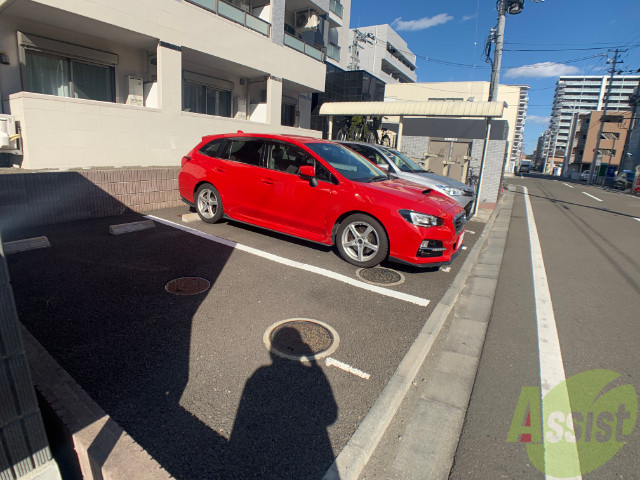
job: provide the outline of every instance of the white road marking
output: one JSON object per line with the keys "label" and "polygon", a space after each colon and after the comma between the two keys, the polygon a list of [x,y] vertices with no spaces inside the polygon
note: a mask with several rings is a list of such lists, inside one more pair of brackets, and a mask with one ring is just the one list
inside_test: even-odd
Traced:
{"label": "white road marking", "polygon": [[564,183],[562,184],[568,187],[573,189],[575,187],[571,185],[566,183]]}
{"label": "white road marking", "polygon": [[476,233],[475,231],[466,230],[465,229],[466,233],[471,234],[472,234],[472,235]]}
{"label": "white road marking", "polygon": [[[568,389],[566,389],[565,374],[555,318],[540,244],[536,225],[527,187],[523,186],[527,217],[531,254],[533,281],[537,322],[538,342],[542,398],[556,386],[563,384],[554,404],[557,409],[567,413],[571,412]],[[580,471],[577,447],[574,442],[575,448],[565,449],[562,460],[553,454],[555,450],[545,448],[545,464],[556,464],[561,461],[564,465],[570,466],[567,471]],[[545,439],[549,428],[547,422],[543,422],[543,434]],[[580,480],[582,476],[574,477]],[[546,418],[543,411],[543,419]],[[547,475],[547,479],[553,478]]]}
{"label": "white road marking", "polygon": [[370,374],[364,372],[356,368],[344,363],[332,358],[333,357],[326,357],[326,366],[333,366],[367,380],[370,378]]}
{"label": "white road marking", "polygon": [[442,267],[441,266],[440,271],[447,273],[451,271],[451,267]]}
{"label": "white road marking", "polygon": [[462,249],[463,250],[467,250],[467,246],[463,246]]}
{"label": "white road marking", "polygon": [[199,231],[199,230],[151,215],[145,217],[187,232],[232,248],[264,258],[278,263],[302,270],[314,273],[366,290],[399,300],[415,304],[421,306],[429,306],[430,300],[412,295],[399,292],[360,281],[344,275],[333,272],[329,270],[295,261],[254,248]]}
{"label": "white road marking", "polygon": [[604,201],[603,200],[599,198],[589,194],[585,192],[581,192],[584,194],[587,196],[588,196],[600,202]]}
{"label": "white road marking", "polygon": [[639,221],[640,223],[640,218],[635,218],[634,216],[634,220]]}

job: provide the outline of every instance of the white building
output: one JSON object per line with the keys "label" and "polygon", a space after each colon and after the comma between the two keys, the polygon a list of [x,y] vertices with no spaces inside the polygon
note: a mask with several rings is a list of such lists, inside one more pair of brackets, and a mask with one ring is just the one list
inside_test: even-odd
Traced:
{"label": "white building", "polygon": [[104,166],[174,165],[203,135],[234,131],[271,132],[320,136],[320,132],[310,130],[311,93],[324,91],[326,60],[346,69],[347,61],[350,0],[143,0],[0,0],[0,97],[3,113],[15,121],[20,138],[8,147],[22,149],[15,163],[31,169]]}
{"label": "white building", "polygon": [[[574,114],[587,113],[597,110],[602,110],[604,106],[606,93],[609,88],[609,76],[562,76],[557,80],[549,129],[552,133],[550,150],[557,149],[565,150],[568,145],[572,119]],[[613,79],[609,100],[608,109],[614,111],[626,111],[631,109],[630,98],[640,83],[640,75],[615,75]]]}
{"label": "white building", "polygon": [[351,29],[350,61],[349,70],[364,70],[377,77],[386,83],[412,83],[417,81],[416,66],[416,55],[411,52],[406,43],[388,24]]}
{"label": "white building", "polygon": [[520,86],[520,92],[517,115],[515,124],[513,140],[510,159],[517,164],[520,160],[523,154],[523,145],[525,124],[529,98],[528,93],[530,87],[525,85]]}

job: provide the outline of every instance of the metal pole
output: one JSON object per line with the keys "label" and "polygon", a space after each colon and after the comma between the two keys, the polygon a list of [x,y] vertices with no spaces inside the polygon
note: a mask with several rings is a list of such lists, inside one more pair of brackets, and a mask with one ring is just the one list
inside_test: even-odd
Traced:
{"label": "metal pole", "polygon": [[498,21],[496,35],[496,44],[494,58],[492,65],[492,70],[489,94],[489,101],[497,101],[498,89],[500,73],[502,53],[503,49],[504,35],[506,15],[506,0],[499,0],[498,9]]}
{"label": "metal pole", "polygon": [[596,140],[596,144],[592,161],[592,165],[587,183],[588,184],[592,183],[594,172],[598,166],[597,163],[598,154],[601,138],[603,132],[606,115],[608,108],[609,101],[615,69],[619,52],[617,48],[614,54],[608,87],[605,94],[605,102],[602,113],[598,135]]}
{"label": "metal pole", "polygon": [[478,188],[476,194],[476,201],[473,208],[473,214],[475,215],[477,212],[479,204],[481,199],[481,195],[483,180],[484,167],[487,154],[489,141],[491,132],[491,119],[487,118],[486,134],[484,143],[482,156],[478,181]]}

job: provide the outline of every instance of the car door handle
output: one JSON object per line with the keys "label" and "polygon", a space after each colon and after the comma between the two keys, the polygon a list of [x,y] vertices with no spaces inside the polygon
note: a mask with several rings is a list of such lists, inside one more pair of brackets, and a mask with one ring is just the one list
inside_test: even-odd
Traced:
{"label": "car door handle", "polygon": [[223,173],[225,172],[225,169],[221,167],[212,167],[212,169],[218,172]]}
{"label": "car door handle", "polygon": [[274,180],[270,178],[263,178],[262,181],[263,183],[271,185],[276,183],[275,180]]}

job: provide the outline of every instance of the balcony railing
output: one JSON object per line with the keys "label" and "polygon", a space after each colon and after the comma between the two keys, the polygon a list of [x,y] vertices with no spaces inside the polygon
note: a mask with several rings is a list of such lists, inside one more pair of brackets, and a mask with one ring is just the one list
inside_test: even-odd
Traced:
{"label": "balcony railing", "polygon": [[325,54],[321,50],[317,49],[294,37],[286,33],[285,32],[284,39],[284,44],[315,59],[323,63],[325,59]]}
{"label": "balcony railing", "polygon": [[228,3],[221,0],[185,0],[188,2],[203,8],[242,25],[265,36],[269,37],[271,24],[244,11]]}
{"label": "balcony railing", "polygon": [[340,47],[335,45],[329,44],[327,47],[327,56],[332,59],[338,62],[340,61]]}
{"label": "balcony railing", "polygon": [[338,17],[343,18],[343,7],[341,3],[340,3],[336,0],[330,0],[330,11],[336,14]]}

